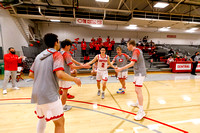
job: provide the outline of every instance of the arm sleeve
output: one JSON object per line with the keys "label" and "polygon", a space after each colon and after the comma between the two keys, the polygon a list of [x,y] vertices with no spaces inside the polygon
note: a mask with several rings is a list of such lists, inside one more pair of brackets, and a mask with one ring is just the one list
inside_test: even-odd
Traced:
{"label": "arm sleeve", "polygon": [[138,58],[139,58],[140,52],[137,48],[133,53],[131,60],[132,61],[133,61],[137,62]]}
{"label": "arm sleeve", "polygon": [[123,55],[125,56],[127,60],[131,60],[130,56],[129,56],[126,54]]}
{"label": "arm sleeve", "polygon": [[68,66],[74,63],[72,61],[71,59],[71,56],[69,54],[65,53],[63,54],[64,60],[67,64]]}
{"label": "arm sleeve", "polygon": [[34,62],[31,67],[29,71],[34,73],[34,66],[35,62]]}
{"label": "arm sleeve", "polygon": [[62,53],[56,52],[53,54],[53,72],[61,70],[64,70],[64,60],[62,55],[60,54]]}

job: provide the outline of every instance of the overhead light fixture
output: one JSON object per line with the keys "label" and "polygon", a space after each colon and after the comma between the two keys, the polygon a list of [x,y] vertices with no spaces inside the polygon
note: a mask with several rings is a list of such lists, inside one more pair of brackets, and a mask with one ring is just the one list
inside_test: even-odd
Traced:
{"label": "overhead light fixture", "polygon": [[103,25],[91,25],[91,27],[103,27]]}
{"label": "overhead light fixture", "polygon": [[138,28],[137,25],[130,25],[125,28],[129,29],[137,29]]}
{"label": "overhead light fixture", "polygon": [[95,0],[98,2],[109,2],[109,0]]}
{"label": "overhead light fixture", "polygon": [[169,31],[171,27],[162,27],[164,28],[160,28],[159,31]]}
{"label": "overhead light fixture", "polygon": [[170,3],[158,2],[153,6],[156,8],[164,8],[168,6],[169,4]]}
{"label": "overhead light fixture", "polygon": [[184,31],[190,33],[194,33],[195,31],[199,29],[200,28],[191,28],[191,29]]}
{"label": "overhead light fixture", "polygon": [[49,20],[52,22],[60,22],[60,20]]}

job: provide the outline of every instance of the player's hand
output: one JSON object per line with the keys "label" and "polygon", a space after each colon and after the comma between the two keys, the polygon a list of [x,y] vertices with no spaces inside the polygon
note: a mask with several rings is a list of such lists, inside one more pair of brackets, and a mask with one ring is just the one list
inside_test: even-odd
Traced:
{"label": "player's hand", "polygon": [[121,71],[121,68],[118,68],[114,70],[117,72],[117,73]]}
{"label": "player's hand", "polygon": [[92,67],[90,65],[86,63],[86,64],[83,65],[83,69],[84,68],[88,69]]}
{"label": "player's hand", "polygon": [[80,88],[81,84],[81,80],[78,78],[74,78],[74,83],[78,85]]}

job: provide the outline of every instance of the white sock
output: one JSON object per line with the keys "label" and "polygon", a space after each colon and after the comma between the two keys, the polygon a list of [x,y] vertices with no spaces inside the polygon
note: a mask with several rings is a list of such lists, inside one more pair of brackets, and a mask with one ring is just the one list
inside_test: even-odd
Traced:
{"label": "white sock", "polygon": [[105,91],[102,91],[102,93],[105,93]]}
{"label": "white sock", "polygon": [[100,92],[100,89],[98,89],[98,92]]}
{"label": "white sock", "polygon": [[122,88],[122,91],[124,91],[124,88]]}
{"label": "white sock", "polygon": [[37,126],[37,133],[45,133],[46,124],[46,120],[43,118],[44,119],[39,119]]}
{"label": "white sock", "polygon": [[138,105],[139,109],[142,110],[143,110],[143,106]]}

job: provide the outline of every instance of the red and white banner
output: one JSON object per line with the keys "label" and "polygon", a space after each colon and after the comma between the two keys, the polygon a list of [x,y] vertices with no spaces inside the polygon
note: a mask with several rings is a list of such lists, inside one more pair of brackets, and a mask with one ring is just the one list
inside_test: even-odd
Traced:
{"label": "red and white banner", "polygon": [[95,19],[90,19],[80,18],[76,18],[76,24],[80,24],[89,25],[103,25],[103,20]]}
{"label": "red and white banner", "polygon": [[191,64],[176,64],[176,70],[191,70]]}
{"label": "red and white banner", "polygon": [[198,63],[196,70],[200,70],[200,63]]}

